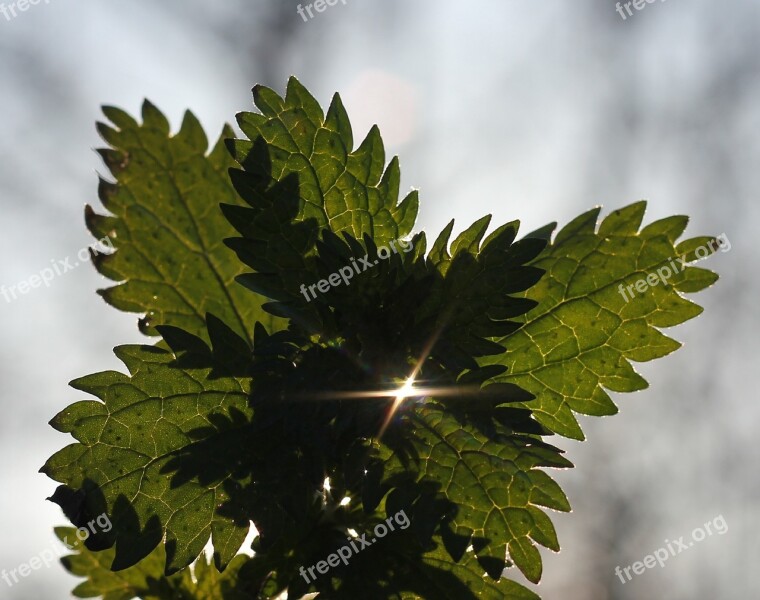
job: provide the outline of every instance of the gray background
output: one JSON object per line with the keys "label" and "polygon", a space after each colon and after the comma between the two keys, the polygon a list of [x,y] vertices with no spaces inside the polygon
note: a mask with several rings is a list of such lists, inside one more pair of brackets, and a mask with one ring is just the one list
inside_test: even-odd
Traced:
{"label": "gray background", "polygon": [[[548,600],[752,598],[759,596],[757,393],[758,281],[753,267],[757,259],[760,93],[760,4],[755,0],[654,2],[624,21],[611,2],[346,0],[304,23],[291,0],[246,2],[50,0],[6,21],[0,14],[0,145],[0,284],[13,285],[91,243],[81,216],[85,202],[97,205],[96,172],[107,172],[92,149],[102,145],[93,129],[102,103],[115,104],[136,114],[145,95],[166,112],[176,128],[186,107],[193,108],[213,138],[237,111],[251,109],[250,87],[260,81],[282,92],[288,76],[294,73],[326,106],[333,91],[341,91],[359,140],[374,121],[380,125],[390,155],[400,153],[404,188],[420,188],[422,206],[418,227],[435,235],[452,216],[460,229],[489,212],[497,224],[519,217],[526,232],[555,219],[561,223],[600,203],[606,211],[643,198],[650,201],[646,221],[672,214],[691,214],[690,235],[727,233],[733,250],[710,258],[707,266],[721,272],[721,282],[696,297],[706,313],[669,333],[686,345],[672,356],[637,368],[653,384],[647,391],[615,397],[622,414],[606,419],[581,418],[588,442],[558,441],[577,468],[556,475],[572,501],[574,513],[554,516],[563,550],[558,556],[545,551],[544,579],[537,590]],[[0,297],[0,382],[4,417],[0,421],[0,531],[0,568],[13,569],[53,544],[52,526],[65,522],[57,507],[45,501],[55,484],[37,471],[48,456],[70,440],[46,424],[55,413],[83,396],[65,383],[89,372],[122,367],[111,353],[112,346],[141,341],[135,318],[107,307],[93,291],[106,284],[89,265],[83,265],[9,304]],[[713,536],[623,586],[613,572],[720,515],[726,518],[728,533]],[[34,573],[10,589],[0,580],[0,598],[65,599],[76,582],[57,564]]]}

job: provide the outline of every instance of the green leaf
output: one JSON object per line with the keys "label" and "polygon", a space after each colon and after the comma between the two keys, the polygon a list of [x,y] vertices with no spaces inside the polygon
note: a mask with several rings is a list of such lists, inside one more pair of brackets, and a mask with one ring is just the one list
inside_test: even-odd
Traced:
{"label": "green leaf", "polygon": [[[50,423],[59,431],[71,433],[78,441],[54,454],[41,470],[47,475],[75,490],[84,490],[89,514],[108,513],[114,525],[111,537],[116,543],[114,569],[129,567],[148,554],[165,537],[167,548],[167,574],[191,564],[212,536],[218,566],[223,567],[233,558],[248,532],[249,523],[228,506],[231,486],[240,486],[248,476],[233,477],[241,436],[251,414],[248,401],[249,383],[244,379],[227,376],[214,376],[210,368],[182,368],[174,364],[175,357],[170,351],[148,346],[120,346],[114,352],[128,367],[130,375],[109,371],[74,380],[71,386],[96,396],[103,401],[84,401],[73,404],[56,416]],[[183,454],[194,450],[196,459],[191,465],[181,461]]]}
{"label": "green leaf", "polygon": [[[168,120],[147,100],[143,106],[143,123],[139,124],[128,114],[114,107],[104,107],[103,112],[115,126],[98,123],[99,133],[111,147],[100,152],[116,183],[100,179],[99,198],[111,215],[99,215],[88,205],[85,212],[87,225],[93,235],[115,248],[114,253],[93,253],[93,261],[99,272],[120,284],[99,292],[108,303],[121,310],[146,314],[139,324],[145,334],[156,335],[155,326],[172,325],[202,337],[206,335],[205,313],[215,314],[246,340],[250,338],[254,322],[259,319],[269,328],[282,328],[284,322],[261,311],[261,299],[252,295],[233,280],[245,270],[222,241],[234,232],[221,211],[220,204],[242,204],[230,182],[228,170],[234,164],[220,140],[208,155],[208,140],[195,116],[187,111],[178,134],[170,136]],[[232,137],[233,130],[226,125],[221,137]]]}
{"label": "green leaf", "polygon": [[243,575],[249,559],[244,555],[237,556],[223,573],[218,572],[203,555],[192,565],[192,574],[189,569],[169,576],[164,575],[164,565],[166,561],[164,546],[160,544],[148,556],[132,567],[119,571],[111,571],[110,566],[114,559],[115,551],[111,549],[95,552],[88,550],[76,536],[73,528],[61,527],[55,529],[56,536],[74,552],[60,560],[71,575],[87,578],[72,591],[76,598],[101,598],[105,600],[130,600],[137,597],[146,600],[247,600],[257,597],[253,592],[256,588],[255,583],[247,580]]}
{"label": "green leaf", "polygon": [[[339,589],[326,591],[319,596],[336,600],[349,600],[360,597],[381,598],[389,600],[418,600],[422,598],[438,600],[539,600],[539,596],[530,590],[506,577],[502,577],[497,581],[487,575],[472,552],[467,552],[455,563],[444,548],[440,546],[421,555],[406,555],[401,547],[407,541],[381,540],[383,554],[366,550],[352,559],[348,569],[342,575]],[[373,596],[367,593],[372,588],[369,582],[378,583],[378,590]]]}
{"label": "green leaf", "polygon": [[[458,562],[453,562],[444,549],[440,548],[424,555],[422,559],[423,567],[419,569],[414,594],[402,593],[400,597],[403,600],[416,600],[420,598],[447,600],[463,600],[471,596],[480,600],[540,600],[539,596],[530,590],[506,577],[502,577],[497,581],[486,575],[473,553],[468,551]],[[452,574],[454,583],[441,574]],[[463,584],[466,592],[458,587]],[[428,570],[424,567],[429,567],[435,570]]]}
{"label": "green leaf", "polygon": [[[410,232],[416,218],[418,203],[417,193],[413,190],[398,204],[400,172],[397,158],[393,158],[386,168],[384,146],[377,126],[373,127],[358,148],[354,149],[351,126],[339,95],[335,94],[326,116],[316,100],[295,77],[290,77],[285,98],[280,98],[274,91],[259,85],[254,88],[254,101],[262,114],[243,112],[238,115],[238,124],[250,141],[236,140],[230,144],[236,160],[254,175],[275,175],[270,183],[286,180],[291,174],[298,177],[301,204],[297,220],[315,219],[320,229],[329,229],[335,233],[347,231],[359,240],[368,233],[378,245],[406,236]],[[270,161],[270,173],[261,172],[263,164],[253,151],[258,141],[265,141]]]}
{"label": "green leaf", "polygon": [[[561,456],[561,451],[536,437],[506,434],[490,439],[476,429],[460,422],[432,403],[414,409],[409,419],[414,428],[411,434],[414,451],[410,453],[390,441],[388,449],[380,449],[382,478],[393,483],[411,472],[415,486],[427,480],[441,485],[441,495],[457,509],[447,517],[443,533],[443,539],[453,559],[458,562],[465,554],[465,549],[471,544],[482,568],[497,580],[506,566],[507,555],[530,581],[538,582],[541,575],[541,559],[533,541],[558,552],[559,546],[551,521],[539,507],[562,511],[570,511],[566,495],[540,467],[567,468],[573,465]],[[402,489],[405,485],[394,483]]]}
{"label": "green leaf", "polygon": [[[498,335],[507,336],[520,326],[519,319],[514,319],[535,306],[536,302],[520,297],[542,277],[543,271],[530,264],[546,245],[544,240],[531,238],[515,241],[519,226],[518,220],[498,227],[480,244],[492,217],[487,215],[474,223],[460,234],[448,248],[453,221],[447,226],[434,243],[427,260],[442,277],[440,283],[432,288],[430,296],[416,311],[419,319],[424,317],[431,307],[441,329],[440,337],[450,352],[464,352],[474,357],[504,353],[504,346],[488,340]],[[473,370],[477,366],[473,361],[466,365]]]}
{"label": "green leaf", "polygon": [[238,115],[238,124],[248,140],[230,140],[229,148],[243,169],[231,171],[233,184],[250,208],[224,207],[228,218],[243,237],[228,240],[242,261],[254,268],[258,276],[241,276],[241,282],[257,292],[279,300],[287,293],[295,293],[311,272],[307,258],[315,253],[321,230],[328,230],[336,234],[345,232],[361,241],[366,234],[379,246],[409,235],[418,211],[417,191],[412,191],[399,203],[400,168],[397,158],[393,158],[386,168],[384,147],[377,127],[373,127],[358,148],[354,149],[351,126],[339,96],[335,94],[326,116],[313,96],[293,77],[289,80],[285,99],[261,85],[254,88],[254,100],[261,113],[244,112]]}
{"label": "green leaf", "polygon": [[[569,438],[583,439],[583,434],[573,413],[601,416],[617,413],[617,408],[605,390],[630,392],[647,388],[647,382],[632,368],[631,361],[646,361],[665,356],[681,345],[663,334],[659,329],[676,325],[701,314],[701,307],[683,298],[682,293],[699,291],[717,281],[717,275],[705,269],[679,265],[678,256],[692,263],[700,246],[710,255],[719,247],[715,238],[698,237],[675,246],[688,221],[687,217],[675,216],[654,222],[639,231],[647,203],[640,202],[613,212],[596,228],[598,208],[583,214],[564,227],[532,265],[547,271],[540,282],[526,292],[525,297],[539,304],[520,319],[525,323],[518,331],[497,341],[508,347],[508,352],[498,358],[488,357],[481,362],[502,364],[509,370],[494,380],[513,383],[537,397],[525,407],[532,409],[538,421],[553,431]],[[625,288],[649,277],[659,281],[642,292]]]}
{"label": "green leaf", "polygon": [[[573,467],[544,437],[553,433],[583,439],[575,414],[606,415],[617,411],[607,391],[630,392],[647,386],[630,364],[666,355],[679,345],[659,331],[696,316],[702,309],[681,296],[710,286],[718,276],[689,264],[719,248],[715,238],[699,237],[679,242],[687,217],[670,217],[641,228],[644,202],[612,212],[597,228],[598,208],[579,216],[552,238],[554,223],[516,241],[519,222],[506,223],[486,237],[491,216],[480,218],[452,240],[453,220],[427,249],[425,234],[410,235],[419,206],[416,191],[399,201],[399,160],[387,162],[376,126],[357,148],[340,97],[336,94],[327,112],[294,77],[284,98],[262,85],[253,89],[259,112],[237,115],[245,139],[226,139],[231,159],[220,142],[208,155],[206,135],[190,112],[175,137],[165,116],[146,101],[141,125],[119,109],[103,109],[115,127],[98,125],[110,148],[101,152],[117,183],[101,182],[100,197],[111,216],[85,212],[91,233],[114,243],[115,253],[92,255],[99,272],[120,283],[102,295],[120,309],[146,313],[140,329],[164,337],[157,346],[120,346],[115,351],[130,373],[105,372],[78,379],[72,385],[98,398],[72,404],[50,422],[77,440],[50,458],[42,470],[61,484],[51,498],[77,527],[96,514],[108,513],[113,528],[95,533],[64,564],[86,579],[75,592],[107,598],[264,598],[318,591],[322,598],[537,599],[536,594],[507,577],[514,567],[535,584],[543,574],[539,545],[558,552],[558,537],[546,510],[570,511],[566,495],[544,469]],[[356,536],[355,530],[373,542],[326,575],[318,565]],[[236,556],[252,521],[256,525],[255,557]],[[398,526],[385,541],[376,528],[395,515]],[[398,386],[412,380],[419,396],[399,395]],[[199,554],[211,539],[215,566]],[[321,575],[311,580],[303,576],[307,566]]]}

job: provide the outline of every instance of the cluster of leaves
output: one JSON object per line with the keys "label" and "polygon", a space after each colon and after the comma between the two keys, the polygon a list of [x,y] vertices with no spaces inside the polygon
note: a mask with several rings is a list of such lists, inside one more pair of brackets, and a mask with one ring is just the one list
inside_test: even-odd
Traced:
{"label": "cluster of leaves", "polygon": [[[53,498],[77,527],[105,511],[113,529],[93,535],[63,562],[73,574],[87,578],[74,592],[78,597],[129,598],[274,598],[286,590],[292,599],[313,591],[325,598],[539,598],[509,576],[516,568],[532,583],[541,578],[539,545],[557,552],[560,544],[546,510],[569,511],[568,499],[545,469],[573,466],[545,439],[554,434],[583,439],[574,414],[607,415],[617,411],[605,390],[634,391],[647,385],[629,363],[664,356],[679,345],[658,330],[696,316],[701,309],[680,295],[707,287],[717,277],[701,268],[686,267],[669,281],[627,301],[618,291],[681,254],[693,262],[695,249],[713,240],[699,237],[676,244],[688,221],[684,216],[660,220],[639,230],[645,207],[643,201],[612,213],[597,226],[598,208],[580,216],[552,237],[553,225],[518,239],[519,222],[506,223],[485,237],[491,217],[478,220],[451,241],[453,220],[428,249],[424,233],[411,235],[419,204],[415,191],[399,202],[399,160],[386,161],[381,136],[375,127],[355,150],[348,117],[336,93],[327,113],[294,77],[284,98],[264,86],[253,89],[258,113],[240,113],[237,123],[248,139],[235,139],[229,126],[209,154],[207,137],[191,112],[173,137],[165,117],[146,101],[141,124],[118,108],[103,109],[111,124],[97,126],[110,148],[101,152],[115,182],[100,181],[100,198],[109,215],[86,208],[86,223],[95,237],[110,236],[116,252],[92,256],[97,270],[118,283],[100,294],[116,308],[141,314],[140,331],[159,337],[155,345],[119,346],[115,351],[129,372],[102,372],[73,381],[73,386],[98,398],[71,404],[50,422],[77,440],[52,456],[41,470],[62,484]],[[401,510],[411,523],[312,581],[300,573]],[[301,290],[349,266],[351,277],[311,299]],[[404,398],[393,392],[412,377],[416,388]],[[254,524],[253,553],[238,554]],[[213,567],[202,552],[212,542]]]}

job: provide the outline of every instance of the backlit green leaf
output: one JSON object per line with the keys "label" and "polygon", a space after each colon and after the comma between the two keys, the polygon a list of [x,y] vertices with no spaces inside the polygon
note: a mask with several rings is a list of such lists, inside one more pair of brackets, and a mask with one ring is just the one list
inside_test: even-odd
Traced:
{"label": "backlit green leaf", "polygon": [[662,357],[677,349],[680,344],[663,334],[659,329],[677,325],[700,314],[703,308],[682,297],[683,292],[696,292],[714,283],[718,277],[706,269],[682,265],[678,259],[694,262],[698,248],[704,248],[699,255],[712,253],[720,247],[716,238],[698,237],[675,246],[688,221],[686,217],[670,217],[652,223],[639,231],[646,204],[641,202],[610,213],[596,228],[598,208],[581,215],[558,232],[553,243],[531,264],[546,271],[544,277],[524,295],[539,304],[519,320],[525,321],[523,327],[500,342],[508,347],[508,352],[497,358],[487,358],[482,361],[504,365],[509,370],[495,380],[514,383],[537,397],[526,406],[535,411],[536,419],[550,429],[567,437],[584,439],[573,413],[601,416],[617,413],[617,409],[606,391],[630,392],[647,388],[647,383],[633,368],[631,361],[640,362]]}
{"label": "backlit green leaf", "polygon": [[[120,284],[100,292],[106,301],[121,310],[146,314],[139,324],[144,333],[156,335],[155,326],[172,325],[202,337],[206,335],[204,316],[209,312],[220,318],[245,339],[249,339],[255,320],[261,320],[269,328],[283,326],[281,322],[261,310],[262,299],[248,292],[233,280],[246,269],[234,259],[234,255],[222,241],[234,232],[221,211],[220,204],[242,204],[229,181],[228,169],[235,164],[224,148],[222,138],[208,155],[208,143],[205,133],[194,115],[188,111],[178,133],[171,137],[167,119],[147,100],[143,107],[143,123],[139,124],[129,115],[115,107],[104,107],[104,113],[115,126],[99,123],[98,130],[111,148],[99,151],[115,180],[115,184],[101,179],[98,196],[110,215],[99,215],[89,206],[85,207],[88,229],[99,239],[106,239],[116,252],[93,255],[97,271]],[[226,126],[221,138],[233,136],[231,128]]]}

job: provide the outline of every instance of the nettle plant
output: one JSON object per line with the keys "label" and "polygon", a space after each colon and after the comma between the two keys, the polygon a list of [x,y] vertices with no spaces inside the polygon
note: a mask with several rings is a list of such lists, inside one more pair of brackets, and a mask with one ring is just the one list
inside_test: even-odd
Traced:
{"label": "nettle plant", "polygon": [[[355,150],[350,123],[337,93],[326,112],[294,77],[284,98],[262,85],[253,89],[258,113],[239,113],[240,140],[228,125],[209,154],[205,132],[189,111],[174,137],[165,116],[146,101],[141,124],[118,108],[103,108],[112,125],[97,125],[109,148],[99,151],[116,181],[100,181],[99,196],[108,216],[86,207],[86,224],[94,236],[111,238],[116,252],[92,255],[97,271],[119,284],[99,292],[114,308],[143,314],[139,330],[158,339],[156,344],[119,346],[114,350],[129,372],[102,372],[72,381],[72,386],[97,398],[71,404],[50,422],[77,440],[48,459],[42,471],[61,484],[52,498],[77,528],[106,512],[113,526],[80,542],[69,527],[56,532],[76,544],[64,567],[85,579],[73,592],[77,597],[231,599],[298,597],[316,592],[326,599],[536,599],[537,594],[509,577],[516,569],[535,584],[543,573],[538,545],[558,552],[558,539],[546,510],[570,511],[567,497],[545,470],[573,467],[548,436],[584,439],[574,413],[602,416],[618,411],[606,391],[631,392],[648,387],[630,363],[662,357],[680,346],[660,331],[698,315],[702,309],[680,294],[704,289],[717,279],[715,273],[689,265],[644,293],[625,297],[618,289],[641,280],[679,256],[692,263],[700,246],[715,250],[716,237],[698,237],[677,243],[689,219],[674,215],[641,228],[644,201],[612,212],[597,225],[599,208],[584,213],[553,235],[555,223],[519,238],[517,220],[498,227],[484,238],[491,217],[480,218],[451,241],[453,220],[428,248],[425,233],[411,234],[418,209],[417,191],[398,202],[400,174],[396,157],[386,165],[382,139],[375,126]],[[242,546],[253,524],[256,532],[251,550]],[[211,540],[214,561],[203,552]]]}

